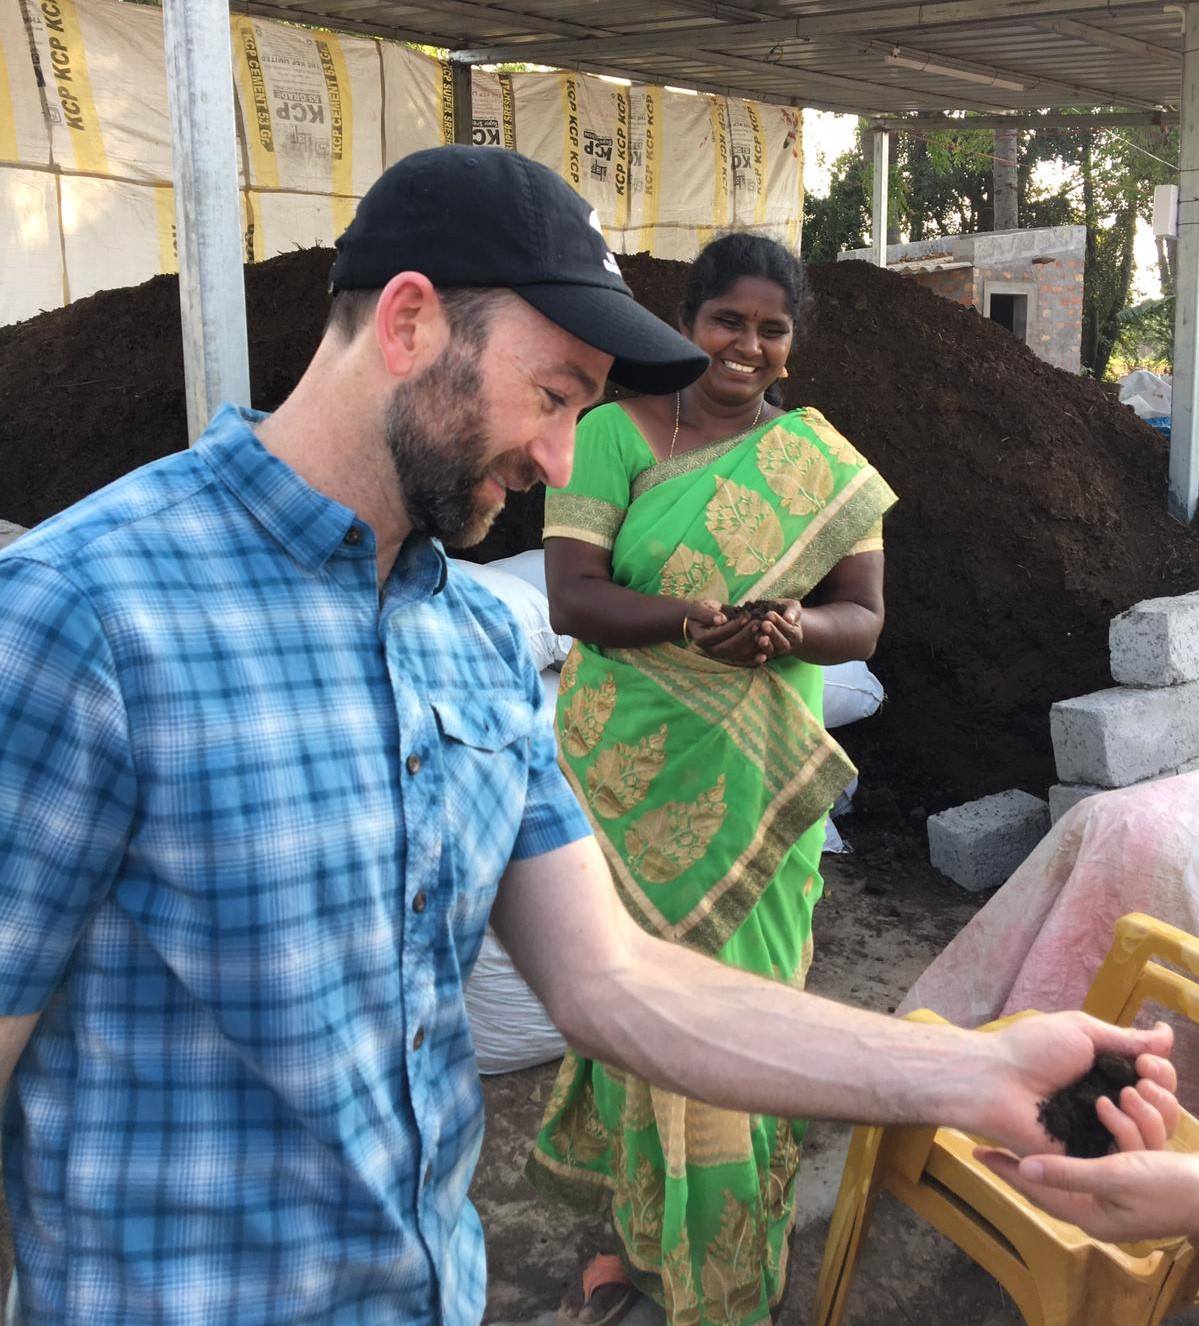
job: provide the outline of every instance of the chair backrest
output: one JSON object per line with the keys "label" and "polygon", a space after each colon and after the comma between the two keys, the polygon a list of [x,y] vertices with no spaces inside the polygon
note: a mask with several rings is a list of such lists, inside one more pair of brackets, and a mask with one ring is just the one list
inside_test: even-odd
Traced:
{"label": "chair backrest", "polygon": [[[1199,939],[1173,926],[1141,913],[1131,913],[1117,920],[1112,946],[1095,976],[1083,1006],[1085,1012],[1116,1025],[1130,1025],[1144,1003],[1154,1002],[1199,1024],[1199,982],[1191,977],[1199,975]],[[1151,959],[1158,958],[1182,971],[1174,971]]]}

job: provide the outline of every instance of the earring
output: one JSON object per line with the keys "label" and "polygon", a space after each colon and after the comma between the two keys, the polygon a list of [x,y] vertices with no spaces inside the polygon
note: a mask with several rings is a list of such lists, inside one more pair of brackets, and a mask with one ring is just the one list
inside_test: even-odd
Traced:
{"label": "earring", "polygon": [[789,372],[785,364],[778,376],[778,380],[786,380],[789,376]]}

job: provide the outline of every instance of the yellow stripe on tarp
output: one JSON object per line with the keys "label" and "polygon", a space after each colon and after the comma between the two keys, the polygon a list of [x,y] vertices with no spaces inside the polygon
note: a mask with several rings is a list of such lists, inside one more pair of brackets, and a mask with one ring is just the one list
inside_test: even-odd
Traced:
{"label": "yellow stripe on tarp", "polygon": [[68,131],[77,169],[99,175],[109,175],[108,162],[91,86],[82,33],[74,0],[39,0],[38,4],[44,24],[48,58],[42,66],[48,98],[58,106],[62,123]]}
{"label": "yellow stripe on tarp", "polygon": [[251,263],[262,261],[264,248],[262,233],[262,221],[260,205],[257,196],[254,191],[248,189],[243,192],[244,206],[244,262]]}
{"label": "yellow stripe on tarp", "polygon": [[748,118],[751,125],[753,138],[751,166],[754,172],[757,188],[754,215],[755,224],[762,225],[767,219],[767,185],[769,176],[766,138],[762,128],[761,117],[754,102],[746,100],[745,104]]}
{"label": "yellow stripe on tarp", "polygon": [[713,142],[714,164],[713,225],[698,228],[698,239],[701,248],[711,241],[716,232],[728,224],[730,180],[729,140],[725,98],[712,97],[709,108],[710,124]]}
{"label": "yellow stripe on tarp", "polygon": [[629,151],[629,99],[622,90],[615,93],[617,118],[613,168],[614,185],[617,197],[615,229],[622,233],[628,228],[630,206]]}
{"label": "yellow stripe on tarp", "polygon": [[438,83],[437,93],[441,110],[442,132],[442,145],[449,145],[455,143],[453,79],[451,64],[445,60],[436,61]]}
{"label": "yellow stripe on tarp", "polygon": [[8,55],[2,39],[0,39],[0,159],[14,162],[18,161],[15,108],[12,93],[11,81],[8,72]]}
{"label": "yellow stripe on tarp", "polygon": [[280,188],[278,162],[274,147],[273,126],[265,76],[258,49],[258,40],[254,22],[250,17],[240,16],[232,18],[233,52],[236,75],[243,97],[245,135],[250,154],[253,182],[265,188]]}
{"label": "yellow stripe on tarp", "polygon": [[515,104],[512,76],[508,73],[499,73],[498,80],[501,96],[502,118],[502,144],[506,150],[516,150]]}
{"label": "yellow stripe on tarp", "polygon": [[174,191],[171,186],[155,186],[153,190],[156,227],[158,241],[159,261],[158,270],[160,274],[173,273],[178,272],[178,261]]}
{"label": "yellow stripe on tarp", "polygon": [[[642,227],[651,231],[657,228],[659,211],[662,128],[662,111],[660,90],[655,87],[645,88],[646,112],[643,151],[643,170],[644,198],[642,210]],[[648,240],[652,247],[653,239],[652,232]]]}
{"label": "yellow stripe on tarp", "polygon": [[332,160],[332,214],[335,236],[340,236],[352,221],[355,212],[353,158],[353,114],[352,89],[341,41],[332,34],[322,34],[314,38],[324,77],[329,101]]}
{"label": "yellow stripe on tarp", "polygon": [[564,128],[563,167],[562,172],[575,189],[581,191],[581,144],[578,102],[578,87],[576,78],[568,73],[560,73]]}

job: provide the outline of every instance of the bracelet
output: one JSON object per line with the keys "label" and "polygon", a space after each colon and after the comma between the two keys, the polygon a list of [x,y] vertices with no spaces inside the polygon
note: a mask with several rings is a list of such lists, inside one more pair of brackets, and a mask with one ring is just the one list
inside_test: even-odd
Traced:
{"label": "bracelet", "polygon": [[692,642],[689,631],[689,618],[686,614],[683,619],[682,628],[683,641],[686,646],[690,646]]}

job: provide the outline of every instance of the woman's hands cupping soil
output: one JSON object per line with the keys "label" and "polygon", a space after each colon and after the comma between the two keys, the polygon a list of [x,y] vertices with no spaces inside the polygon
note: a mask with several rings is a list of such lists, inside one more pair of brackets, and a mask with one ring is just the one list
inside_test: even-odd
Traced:
{"label": "woman's hands cupping soil", "polygon": [[689,617],[689,632],[692,642],[709,657],[732,666],[758,667],[773,659],[797,653],[803,639],[800,604],[793,600],[778,600],[778,608],[761,617],[726,609],[708,599],[695,605],[697,611]]}

